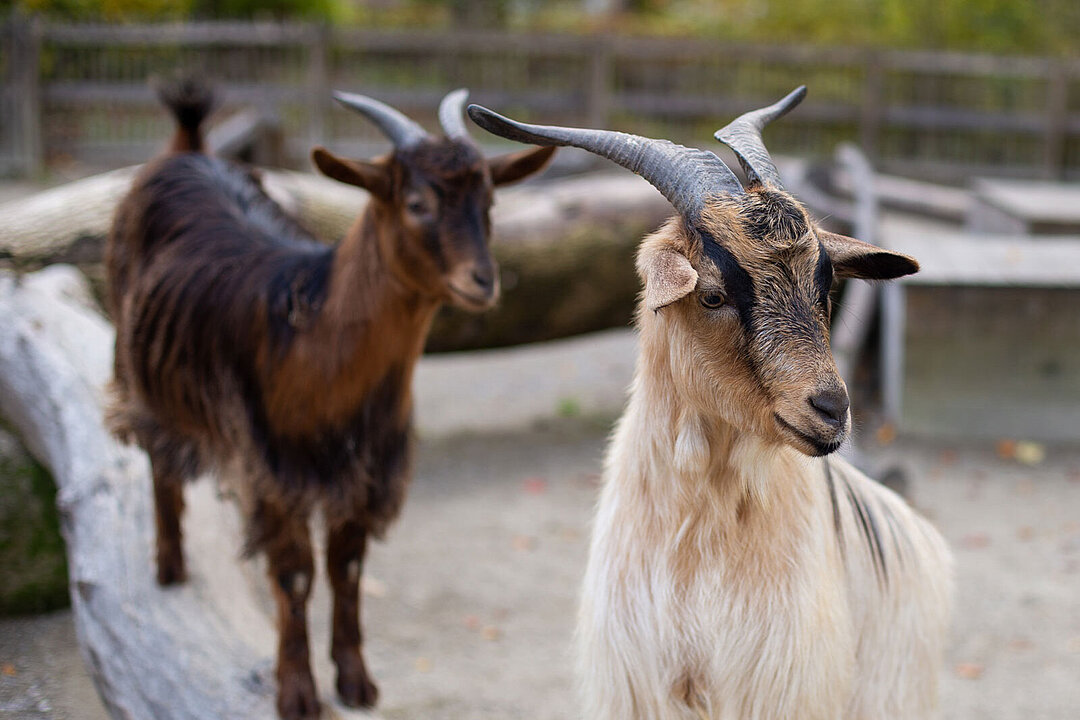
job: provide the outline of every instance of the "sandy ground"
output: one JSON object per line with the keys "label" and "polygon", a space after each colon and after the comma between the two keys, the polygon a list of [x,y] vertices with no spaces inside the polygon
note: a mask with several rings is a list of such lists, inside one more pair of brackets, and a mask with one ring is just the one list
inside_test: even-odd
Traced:
{"label": "sandy ground", "polygon": [[[525,434],[473,436],[423,443],[409,505],[387,542],[374,547],[367,571],[365,617],[368,657],[382,689],[381,715],[391,719],[569,718],[575,716],[569,648],[577,584],[583,565],[589,520],[605,438],[602,428],[580,422],[565,422]],[[991,444],[937,445],[906,440],[871,452],[872,464],[902,463],[910,470],[912,501],[936,522],[954,548],[958,564],[959,603],[943,680],[944,719],[1055,720],[1080,716],[1080,448],[1050,448],[1046,460],[1034,466],[1000,458]],[[68,612],[47,617],[0,621],[0,717],[24,720],[43,718],[105,718],[78,658]],[[313,639],[324,645],[326,597],[313,599]]]}

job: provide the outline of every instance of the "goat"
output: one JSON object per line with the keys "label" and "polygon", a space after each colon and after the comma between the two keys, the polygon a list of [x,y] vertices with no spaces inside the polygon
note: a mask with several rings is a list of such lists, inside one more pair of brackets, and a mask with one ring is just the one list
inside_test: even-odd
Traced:
{"label": "goat", "polygon": [[306,608],[314,568],[308,522],[312,509],[321,508],[326,523],[328,576],[333,589],[332,656],[337,668],[337,692],[348,706],[372,706],[378,697],[361,654],[359,581],[369,536],[381,537],[402,506],[410,471],[411,377],[435,311],[446,302],[475,312],[489,308],[499,296],[498,268],[489,250],[491,189],[541,170],[555,150],[542,147],[485,160],[465,129],[463,89],[447,95],[438,110],[445,137],[430,136],[413,120],[372,98],[340,92],[334,97],[371,120],[394,142],[393,154],[370,162],[340,158],[320,146],[313,151],[314,162],[325,175],[369,190],[372,201],[336,248],[320,244],[268,198],[250,172],[204,154],[201,126],[213,103],[210,91],[184,81],[160,93],[179,125],[168,153],[149,163],[117,210],[107,247],[108,300],[117,326],[112,430],[123,439],[134,440],[148,452],[152,465],[157,537],[157,580],[163,586],[186,579],[180,527],[183,481],[209,468],[237,476],[236,491],[247,526],[247,553],[265,552],[278,613],[277,708],[283,718],[313,717],[320,711],[309,665]]}
{"label": "goat", "polygon": [[951,556],[941,536],[897,496],[830,454],[842,445],[850,424],[848,395],[829,350],[830,291],[834,277],[890,279],[917,271],[914,259],[820,229],[783,186],[760,137],[763,126],[791,109],[806,93],[802,87],[775,105],[743,115],[716,135],[736,152],[748,179],[746,188],[715,154],[657,140],[608,131],[521,124],[475,105],[468,107],[472,119],[491,132],[526,143],[577,146],[613,160],[651,181],[679,213],[641,243],[636,262],[644,287],[636,318],[641,350],[628,405],[609,444],[576,631],[586,717],[593,719],[925,719],[933,713],[951,595]]}

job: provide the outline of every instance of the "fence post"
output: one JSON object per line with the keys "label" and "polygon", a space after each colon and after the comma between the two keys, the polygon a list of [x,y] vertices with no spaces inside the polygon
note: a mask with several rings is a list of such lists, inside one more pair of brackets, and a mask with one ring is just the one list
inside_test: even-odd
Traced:
{"label": "fence post", "polygon": [[33,16],[28,17],[16,11],[12,16],[10,31],[9,62],[10,92],[9,105],[11,109],[13,152],[17,166],[24,175],[37,175],[43,170],[43,156],[41,126],[40,63],[41,30],[39,20]]}
{"label": "fence post", "polygon": [[592,48],[589,55],[590,69],[587,104],[588,120],[589,126],[596,128],[606,128],[610,114],[610,101],[613,81],[612,72],[613,63],[611,43],[607,35],[599,35],[592,38]]}
{"label": "fence post", "polygon": [[327,143],[327,112],[330,94],[330,45],[332,38],[330,26],[324,21],[311,26],[311,30],[308,36],[308,55],[309,59],[308,74],[309,100],[309,146]]}
{"label": "fence post", "polygon": [[1064,63],[1056,60],[1050,60],[1047,69],[1047,99],[1045,121],[1045,135],[1043,169],[1045,176],[1050,179],[1061,179],[1065,176],[1068,102],[1068,74]]}
{"label": "fence post", "polygon": [[872,161],[877,160],[879,153],[879,141],[884,110],[884,69],[882,65],[884,58],[881,53],[870,51],[865,55],[865,65],[859,121],[859,143],[864,154]]}

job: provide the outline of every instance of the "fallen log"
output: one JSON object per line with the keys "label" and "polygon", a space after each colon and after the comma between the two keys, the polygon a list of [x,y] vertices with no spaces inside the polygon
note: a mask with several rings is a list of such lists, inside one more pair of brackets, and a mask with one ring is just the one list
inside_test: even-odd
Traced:
{"label": "fallen log", "polygon": [[[113,329],[96,310],[85,280],[74,267],[60,265],[20,278],[7,270],[0,273],[0,413],[13,425],[31,452],[52,471],[58,487],[58,501],[67,548],[72,608],[84,661],[111,716],[118,718],[154,718],[158,720],[201,720],[207,718],[275,718],[272,661],[276,636],[263,598],[245,578],[258,572],[225,547],[240,548],[238,521],[229,503],[222,502],[205,480],[189,489],[186,545],[192,571],[189,583],[164,590],[157,586],[153,570],[153,526],[148,462],[140,451],[116,444],[102,424],[104,386],[111,373]],[[330,717],[366,718],[372,715],[346,710],[332,697],[333,677],[322,674],[318,679]]]}
{"label": "fallen log", "polygon": [[[645,181],[630,174],[601,172],[543,183],[534,183],[500,192],[492,214],[496,258],[500,261],[504,292],[498,309],[478,316],[446,309],[438,318],[429,339],[428,350],[443,351],[503,346],[560,338],[628,324],[639,284],[631,262],[639,238],[659,225],[671,212],[669,203]],[[103,275],[101,264],[104,241],[116,202],[126,191],[137,168],[127,168],[61,186],[24,199],[0,205],[0,257],[24,271],[59,262],[73,262],[95,282],[95,291],[100,294]],[[367,202],[366,192],[312,174],[286,171],[262,171],[268,192],[321,238],[330,242],[342,236]]]}

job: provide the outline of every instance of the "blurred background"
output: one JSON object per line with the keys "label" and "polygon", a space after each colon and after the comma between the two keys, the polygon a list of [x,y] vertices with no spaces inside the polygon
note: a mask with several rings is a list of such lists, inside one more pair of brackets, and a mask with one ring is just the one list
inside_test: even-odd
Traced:
{"label": "blurred background", "polygon": [[974,173],[1057,178],[1080,174],[1080,128],[1070,120],[1080,107],[1077,38],[1080,34],[1080,7],[1070,0],[804,0],[793,3],[765,0],[593,0],[542,2],[531,0],[104,0],[23,0],[6,4],[0,172],[22,174],[139,162],[158,146],[169,127],[147,87],[147,77],[183,68],[205,72],[220,83],[230,106],[257,107],[276,114],[285,137],[285,162],[302,165],[312,142],[343,144],[377,141],[370,127],[330,108],[329,88],[359,89],[419,116],[429,116],[447,88],[469,86],[475,99],[511,112],[561,123],[610,127],[687,142],[707,142],[720,120],[807,84],[812,92],[797,114],[769,131],[773,151],[825,157],[841,141],[856,141],[882,170],[956,182]]}
{"label": "blurred background", "polygon": [[[856,425],[852,454],[864,470],[886,477],[941,528],[957,552],[960,601],[943,684],[944,718],[1080,718],[1080,311],[1080,1],[1068,0],[268,0],[1,0],[0,10],[0,273],[24,274],[70,262],[101,292],[101,249],[112,206],[131,178],[127,169],[160,151],[172,130],[149,80],[189,71],[214,81],[223,101],[212,122],[212,143],[221,154],[267,168],[286,202],[331,243],[364,206],[364,194],[310,183],[308,153],[316,143],[358,158],[384,153],[390,146],[371,124],[331,102],[332,89],[364,93],[389,103],[434,130],[438,101],[454,87],[470,88],[470,99],[521,120],[623,130],[713,150],[737,165],[711,134],[739,113],[771,103],[802,83],[810,89],[805,103],[764,132],[788,188],[829,228],[917,256],[924,270],[903,284],[840,288],[834,322],[834,352],[852,390]],[[417,377],[420,460],[413,495],[400,527],[374,553],[367,590],[374,675],[383,682],[386,718],[570,718],[574,706],[566,650],[604,443],[630,380],[636,349],[630,322],[639,285],[631,262],[638,240],[670,214],[668,204],[647,185],[591,155],[562,150],[544,177],[500,193],[493,220],[505,294],[498,309],[481,317],[446,311],[438,319]],[[0,718],[104,718],[75,646],[56,493],[50,472],[27,450],[12,422],[0,416],[0,615]],[[514,148],[474,127],[473,136],[490,154]],[[484,557],[484,567],[462,572],[461,558]],[[447,506],[461,522],[447,525]]]}

